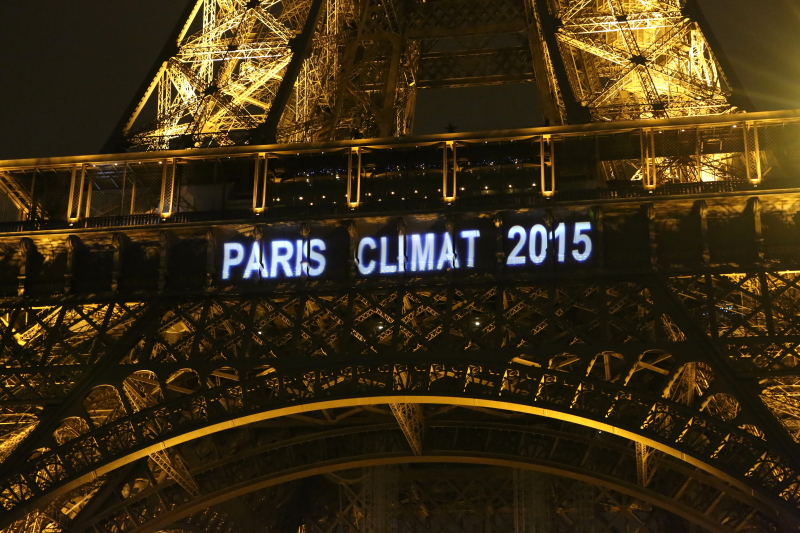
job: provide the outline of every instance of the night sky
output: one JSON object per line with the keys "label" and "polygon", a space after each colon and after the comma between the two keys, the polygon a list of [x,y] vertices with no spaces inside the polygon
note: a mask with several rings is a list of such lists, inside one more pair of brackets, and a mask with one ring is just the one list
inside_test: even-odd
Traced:
{"label": "night sky", "polygon": [[[165,42],[187,4],[187,0],[0,0],[0,159],[86,154],[98,151],[141,86]],[[758,110],[800,108],[800,0],[698,0],[735,72]],[[450,123],[459,131],[536,125],[536,111],[521,112],[528,101],[525,86],[507,87],[500,104],[495,97],[487,104],[495,89],[477,88],[419,94],[416,133],[444,132]]]}

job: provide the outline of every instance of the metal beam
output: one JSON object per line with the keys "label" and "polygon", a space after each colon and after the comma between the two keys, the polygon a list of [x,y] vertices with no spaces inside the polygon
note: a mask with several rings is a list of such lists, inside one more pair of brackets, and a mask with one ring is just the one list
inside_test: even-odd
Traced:
{"label": "metal beam", "polygon": [[310,53],[314,35],[324,4],[324,0],[312,0],[301,32],[290,41],[290,47],[292,51],[292,57],[283,74],[279,87],[271,104],[265,121],[252,132],[251,138],[255,144],[272,144],[277,142],[277,136],[278,126],[287,104],[291,96],[304,62]]}

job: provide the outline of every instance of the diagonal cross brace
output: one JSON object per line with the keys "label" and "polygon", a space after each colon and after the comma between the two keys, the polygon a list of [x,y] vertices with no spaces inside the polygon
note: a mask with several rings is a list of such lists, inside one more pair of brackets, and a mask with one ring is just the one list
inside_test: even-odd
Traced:
{"label": "diagonal cross brace", "polygon": [[399,404],[388,404],[410,446],[414,454],[418,456],[422,455],[422,446],[424,430],[424,419],[421,404],[409,403],[403,403]]}

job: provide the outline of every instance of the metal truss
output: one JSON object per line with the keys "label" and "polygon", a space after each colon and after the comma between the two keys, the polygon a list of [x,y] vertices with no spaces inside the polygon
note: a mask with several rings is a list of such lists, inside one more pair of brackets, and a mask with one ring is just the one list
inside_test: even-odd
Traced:
{"label": "metal truss", "polygon": [[579,0],[553,0],[550,4],[552,12],[560,19],[562,26],[556,34],[575,96],[581,103],[589,108],[594,120],[608,121],[726,113],[733,110],[728,101],[731,89],[715,57],[696,22],[688,19],[682,10],[684,0],[610,0],[606,2],[590,2]]}
{"label": "metal truss", "polygon": [[[790,186],[800,166],[795,138],[800,130],[800,119],[791,112],[769,112],[608,124],[476,133],[467,135],[435,135],[411,139],[333,141],[317,145],[286,145],[230,147],[162,153],[72,157],[53,161],[8,161],[0,166],[0,192],[16,209],[8,211],[0,228],[8,231],[65,230],[153,224],[251,219],[260,220],[315,215],[348,215],[430,208],[503,208],[511,200],[531,206],[544,206],[553,200],[586,200],[658,195],[689,195],[713,192],[780,189]],[[80,253],[82,243],[72,238],[66,245]]]}
{"label": "metal truss", "polygon": [[[613,121],[731,113],[737,110],[729,101],[732,90],[697,21],[689,19],[684,8],[687,0],[609,0],[605,2],[591,2],[583,0],[549,0],[550,11],[559,21],[560,26],[555,35],[573,96],[590,114],[593,121]],[[696,161],[689,163],[684,157],[660,157],[647,166],[637,161],[604,165],[605,177],[610,180],[640,179],[647,187],[659,182],[712,181],[728,179],[730,164],[736,164],[736,159],[729,154],[703,156],[698,153]],[[643,150],[655,153],[652,137],[643,139]],[[562,115],[567,115],[566,104],[562,103]]]}
{"label": "metal truss", "polygon": [[[415,85],[412,73],[418,59],[418,45],[406,44],[400,33],[404,10],[400,3],[351,0],[281,1],[199,0],[176,39],[177,51],[167,58],[123,129],[132,144],[148,149],[244,144],[256,139],[299,141],[339,137],[404,135],[409,132]],[[155,120],[133,127],[145,105],[151,98],[158,102]]]}
{"label": "metal truss", "polygon": [[[546,118],[553,124],[586,120],[609,121],[717,114],[735,111],[728,99],[731,89],[699,26],[683,10],[684,1],[668,0],[586,2],[582,0],[439,0],[430,3],[407,0],[198,0],[147,90],[122,129],[130,144],[149,150],[283,141],[293,142],[370,137],[402,136],[411,133],[416,91],[421,88],[537,81]],[[150,98],[156,102],[156,117],[150,122],[138,120]]]}
{"label": "metal truss", "polygon": [[[694,476],[725,480],[734,492],[749,486],[757,497],[747,500],[769,520],[786,520],[799,501],[800,473],[792,455],[793,444],[770,410],[792,431],[795,418],[774,408],[787,389],[744,387],[739,374],[749,363],[747,356],[724,351],[726,345],[790,335],[797,317],[782,307],[794,304],[795,274],[767,273],[753,276],[721,276],[696,297],[716,315],[716,334],[702,328],[712,313],[696,308],[688,296],[701,287],[693,278],[644,276],[639,281],[606,279],[581,282],[489,284],[413,284],[405,287],[268,293],[256,296],[215,295],[198,299],[132,303],[24,305],[8,307],[3,344],[6,358],[4,407],[54,402],[59,406],[43,414],[26,439],[8,439],[0,496],[7,520],[22,520],[31,507],[44,510],[74,500],[92,500],[81,487],[150,455],[151,475],[179,488],[183,499],[204,498],[207,483],[180,443],[203,439],[222,429],[303,414],[310,409],[341,408],[344,419],[380,398],[388,404],[404,404],[391,427],[383,437],[363,441],[394,442],[388,450],[424,459],[442,448],[433,419],[426,415],[424,436],[409,413],[422,414],[416,403],[493,407],[576,421],[601,434],[614,433],[629,440],[630,482],[664,494],[656,481],[659,461],[675,461]],[[766,312],[764,299],[749,301],[757,293],[747,279],[771,279],[774,292]],[[467,438],[462,446],[484,442],[503,447],[510,437]],[[362,448],[348,444],[343,448],[357,460]],[[46,384],[71,376],[60,390]],[[789,365],[792,356],[775,354],[775,360]],[[681,513],[699,509],[685,501]],[[695,488],[713,500],[723,496]],[[777,329],[770,337],[766,315]],[[729,337],[734,330],[754,334]],[[317,449],[336,450],[332,442]],[[170,445],[169,456],[159,451]]]}
{"label": "metal truss", "polygon": [[[659,530],[664,520],[680,526],[689,522],[714,531],[723,527],[775,532],[780,526],[765,515],[761,505],[743,491],[666,456],[654,461],[652,481],[644,486],[637,483],[634,446],[626,439],[563,422],[490,410],[428,406],[425,413],[432,421],[426,439],[426,456],[414,456],[385,407],[367,405],[304,413],[279,424],[258,425],[211,434],[180,445],[180,452],[196,464],[191,468],[203,493],[194,498],[168,477],[155,478],[145,463],[134,464],[95,492],[97,501],[68,516],[61,513],[61,526],[77,532],[152,531],[187,528],[205,531],[251,531],[287,527],[318,531],[355,528],[359,530],[411,532],[447,525],[457,531],[510,531],[532,531],[531,526],[548,526],[550,531],[591,531],[593,524],[602,524],[608,531]],[[314,500],[310,503],[303,494],[313,489]],[[687,510],[687,502],[699,510]]]}
{"label": "metal truss", "polygon": [[[118,532],[170,531],[215,532],[382,530],[412,533],[454,522],[458,531],[477,531],[476,515],[463,509],[487,509],[480,520],[491,530],[585,531],[598,522],[609,531],[679,530],[687,524],[709,530],[791,531],[798,527],[800,498],[798,372],[800,276],[794,225],[796,192],[764,191],[715,196],[610,200],[595,205],[556,203],[532,216],[592,217],[594,261],[579,267],[549,263],[539,270],[507,268],[501,249],[476,271],[366,278],[350,273],[316,279],[256,280],[224,285],[214,271],[220,234],[259,239],[268,225],[247,222],[142,226],[112,233],[105,228],[0,235],[0,411],[0,526],[9,532],[69,531]],[[360,237],[332,218],[282,222],[288,225],[328,224],[342,231],[344,248]],[[370,223],[399,227],[416,215],[371,213]],[[525,210],[480,211],[500,229]],[[471,212],[453,210],[441,215],[447,225],[473,220]],[[426,474],[424,468],[458,468],[464,482],[449,482],[446,473]],[[477,468],[510,469],[482,483]]]}
{"label": "metal truss", "polygon": [[424,418],[420,405],[412,403],[401,403],[399,404],[390,404],[390,407],[413,452],[417,455],[422,455],[422,447],[424,431]]}
{"label": "metal truss", "polygon": [[[123,128],[128,148],[177,151],[146,157],[79,158],[46,166],[22,162],[0,169],[0,188],[19,212],[18,235],[0,235],[0,524],[4,533],[84,532],[327,533],[677,531],[792,531],[800,529],[800,318],[800,280],[793,194],[769,192],[696,197],[707,189],[670,186],[722,180],[754,187],[776,169],[793,176],[795,116],[691,118],[734,113],[729,82],[682,0],[196,0]],[[403,228],[406,209],[446,209],[448,229],[474,205],[501,230],[511,212],[507,197],[539,208],[547,221],[558,210],[590,216],[597,251],[586,269],[511,272],[496,252],[497,264],[474,274],[376,279],[338,278],[220,286],[215,268],[219,233],[261,239],[265,218],[303,226],[319,212],[328,228],[361,216]],[[659,119],[627,125],[532,130],[513,135],[354,142],[358,139],[410,135],[418,89],[535,81],[549,124]],[[555,191],[578,174],[600,185],[597,205],[563,205]],[[599,201],[618,196],[605,182],[640,181],[647,203]],[[191,188],[230,198],[236,222],[207,225],[218,203]],[[275,144],[326,141],[313,147]],[[677,191],[685,197],[651,200]]]}

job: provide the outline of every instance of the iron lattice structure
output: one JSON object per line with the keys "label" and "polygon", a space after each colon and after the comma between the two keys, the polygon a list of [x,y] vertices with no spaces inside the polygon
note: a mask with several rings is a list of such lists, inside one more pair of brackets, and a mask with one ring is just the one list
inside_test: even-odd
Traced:
{"label": "iron lattice structure", "polygon": [[[731,89],[686,0],[408,0],[197,0],[154,76],[122,128],[130,144],[141,149],[201,147],[262,142],[301,142],[408,135],[412,129],[416,90],[422,89],[536,81],[544,115],[552,124],[706,115],[732,112]],[[145,120],[141,113],[152,100],[155,116]]]}
{"label": "iron lattice structure", "polygon": [[[795,113],[736,115],[725,79],[690,6],[679,0],[197,0],[120,131],[142,153],[0,163],[3,220],[0,227],[0,526],[3,532],[324,533],[508,532],[793,531],[800,529],[800,405],[798,393],[800,271],[798,118]],[[419,89],[533,81],[551,127],[511,132],[402,138],[412,129],[415,94]],[[452,248],[429,267],[402,252],[376,276],[364,266],[364,246],[421,242],[422,233],[452,242],[466,230],[480,254]],[[529,265],[503,239],[525,236],[522,223],[530,226]],[[312,275],[313,248],[329,251],[329,274]],[[231,277],[229,259],[252,249],[245,273]],[[566,228],[582,247],[565,250]]]}
{"label": "iron lattice structure", "polygon": [[[761,191],[652,195],[645,199],[596,199],[592,204],[559,201],[538,206],[408,214],[372,211],[347,217],[310,215],[295,223],[284,218],[202,223],[168,219],[156,225],[114,216],[83,228],[30,230],[0,234],[2,254],[3,460],[0,476],[0,520],[6,531],[415,531],[444,528],[450,531],[789,531],[799,528],[800,482],[797,378],[800,281],[797,243],[797,191]],[[565,219],[589,212],[594,225],[595,260],[584,267],[564,268],[551,246],[542,271],[513,270],[502,248],[478,264],[479,271],[362,279],[352,270],[327,279],[223,281],[216,258],[227,239],[266,239],[273,224],[314,235],[341,227],[353,250],[360,236],[352,228],[369,223],[411,228],[418,217],[443,216],[454,232],[476,215],[489,218],[502,235],[525,213]]]}

